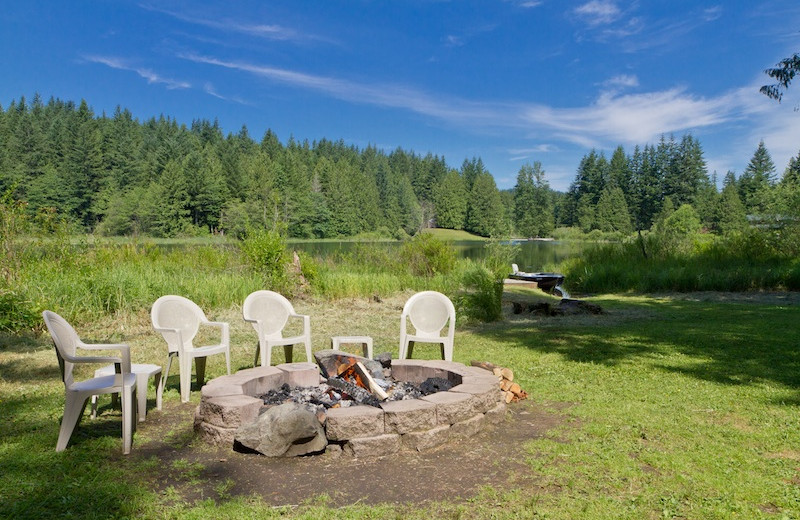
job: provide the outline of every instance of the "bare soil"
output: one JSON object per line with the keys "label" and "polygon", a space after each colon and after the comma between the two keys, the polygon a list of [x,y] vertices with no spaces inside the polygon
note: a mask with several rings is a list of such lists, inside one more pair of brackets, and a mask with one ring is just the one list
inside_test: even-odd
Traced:
{"label": "bare soil", "polygon": [[555,429],[569,421],[561,411],[569,405],[562,403],[541,404],[528,400],[509,405],[506,419],[469,439],[452,441],[426,452],[405,452],[385,457],[358,458],[332,453],[291,458],[270,458],[255,454],[237,453],[231,449],[213,448],[192,436],[192,419],[195,405],[171,403],[161,412],[148,413],[147,421],[140,426],[139,443],[131,456],[158,461],[158,465],[148,477],[157,489],[177,491],[182,500],[191,501],[206,498],[223,499],[227,496],[254,495],[275,506],[302,504],[320,495],[327,495],[332,504],[339,506],[357,503],[369,504],[390,503],[417,504],[439,500],[458,501],[474,497],[485,485],[500,488],[537,488],[537,478],[525,461],[532,456],[526,449],[527,441],[545,436],[553,437]]}

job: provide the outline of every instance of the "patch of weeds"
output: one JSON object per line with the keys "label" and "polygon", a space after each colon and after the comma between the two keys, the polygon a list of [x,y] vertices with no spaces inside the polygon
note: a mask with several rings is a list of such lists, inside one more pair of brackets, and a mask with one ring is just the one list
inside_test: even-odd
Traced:
{"label": "patch of weeds", "polygon": [[179,472],[178,477],[180,479],[192,483],[199,483],[202,472],[206,469],[204,465],[200,463],[187,461],[186,459],[178,459],[173,461],[171,465],[172,469]]}
{"label": "patch of weeds", "polygon": [[193,430],[177,429],[168,432],[164,438],[164,442],[173,448],[184,448],[191,444],[194,439],[194,434]]}
{"label": "patch of weeds", "polygon": [[224,480],[218,483],[214,486],[214,490],[217,494],[220,500],[226,501],[232,498],[230,491],[235,485],[234,479],[229,478],[225,478]]}

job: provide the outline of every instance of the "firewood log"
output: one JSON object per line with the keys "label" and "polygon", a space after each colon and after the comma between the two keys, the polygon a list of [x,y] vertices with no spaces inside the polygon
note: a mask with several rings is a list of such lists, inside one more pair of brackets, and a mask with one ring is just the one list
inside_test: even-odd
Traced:
{"label": "firewood log", "polygon": [[479,367],[484,369],[488,371],[492,371],[496,368],[498,368],[493,363],[487,362],[482,361],[472,360],[470,364],[473,366]]}

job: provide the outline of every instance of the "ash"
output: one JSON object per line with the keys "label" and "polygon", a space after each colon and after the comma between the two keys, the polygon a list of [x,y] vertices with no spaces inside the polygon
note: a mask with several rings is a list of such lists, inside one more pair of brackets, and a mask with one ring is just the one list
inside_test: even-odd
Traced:
{"label": "ash", "polygon": [[[379,407],[381,402],[369,392],[358,386],[338,378],[331,378],[328,383],[324,383],[311,387],[291,387],[287,384],[260,396],[266,405],[277,405],[290,402],[308,405],[310,409],[323,409],[364,405]],[[429,378],[418,386],[412,383],[405,381],[391,383],[384,380],[377,380],[386,391],[390,396],[383,402],[414,399],[440,391],[447,391],[453,386],[448,380],[440,378]]]}

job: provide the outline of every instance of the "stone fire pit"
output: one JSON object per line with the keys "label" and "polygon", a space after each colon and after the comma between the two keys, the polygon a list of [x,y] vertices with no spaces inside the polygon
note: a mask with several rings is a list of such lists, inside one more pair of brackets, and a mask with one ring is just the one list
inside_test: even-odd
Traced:
{"label": "stone fire pit", "polygon": [[[506,410],[496,376],[482,368],[467,366],[460,363],[436,360],[393,360],[391,366],[393,380],[418,384],[432,377],[447,379],[453,384],[453,388],[416,399],[385,402],[378,408],[370,406],[354,406],[328,409],[322,418],[329,448],[356,456],[381,456],[404,450],[425,450],[439,445],[453,438],[469,437],[501,419]],[[211,380],[201,390],[201,402],[195,413],[195,431],[208,442],[216,445],[233,447],[235,434],[240,427],[254,423],[265,408],[264,402],[259,396],[287,384],[291,387],[316,386],[321,379],[318,365],[311,363],[290,363],[280,365],[247,369]]]}

